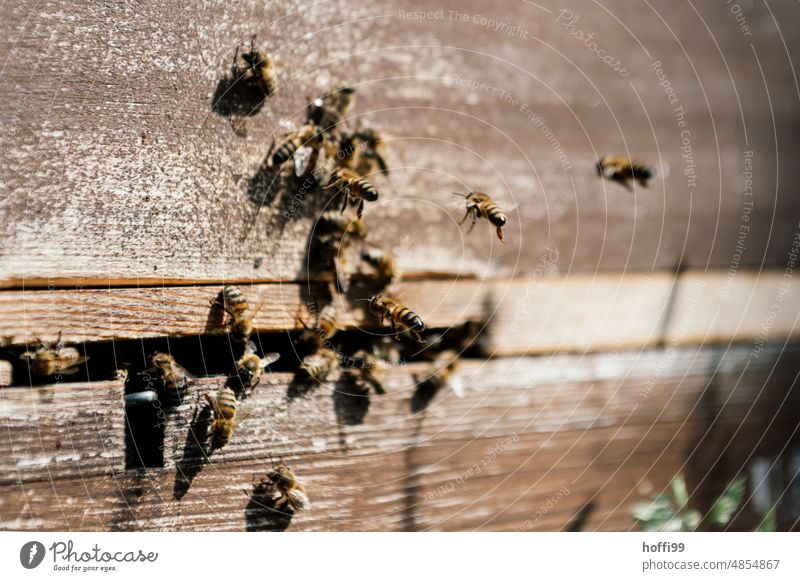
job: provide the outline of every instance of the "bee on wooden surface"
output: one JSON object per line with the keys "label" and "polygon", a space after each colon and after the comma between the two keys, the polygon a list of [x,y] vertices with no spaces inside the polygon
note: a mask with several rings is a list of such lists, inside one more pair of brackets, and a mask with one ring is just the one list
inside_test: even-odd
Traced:
{"label": "bee on wooden surface", "polygon": [[459,224],[463,224],[469,217],[471,220],[471,225],[468,232],[472,231],[478,219],[482,217],[487,219],[496,229],[497,235],[501,242],[505,242],[502,230],[508,220],[506,216],[488,195],[480,192],[471,192],[466,195],[453,192],[456,195],[466,198],[466,214]]}
{"label": "bee on wooden surface", "polygon": [[202,394],[210,405],[213,413],[213,421],[210,427],[209,436],[211,440],[211,449],[214,450],[224,447],[229,441],[233,433],[236,424],[237,408],[237,401],[234,391],[228,387],[222,387],[215,398],[207,393]]}
{"label": "bee on wooden surface", "polygon": [[342,135],[339,149],[336,155],[342,165],[354,171],[362,177],[379,172],[383,172],[388,176],[389,170],[384,157],[385,142],[381,134],[376,129],[366,128],[358,130],[351,134],[347,133]]}
{"label": "bee on wooden surface", "polygon": [[322,349],[327,341],[329,341],[337,332],[337,322],[338,312],[335,304],[331,302],[324,306],[319,313],[313,326],[309,327],[304,321],[298,318],[298,320],[304,329],[297,341],[309,354],[314,353]]}
{"label": "bee on wooden surface", "polygon": [[329,349],[324,348],[316,352],[305,356],[301,362],[300,366],[300,370],[311,379],[324,382],[332,371],[338,367],[339,360],[335,352]]}
{"label": "bee on wooden surface", "polygon": [[155,374],[159,381],[166,401],[170,406],[175,407],[180,406],[192,377],[170,354],[158,352],[155,352],[149,356],[149,363],[150,367],[147,371]]}
{"label": "bee on wooden surface", "polygon": [[318,126],[325,132],[332,135],[338,135],[344,119],[352,105],[354,101],[355,88],[344,86],[328,94],[321,98],[316,99],[309,104],[307,112],[309,122]]}
{"label": "bee on wooden surface", "polygon": [[[256,40],[256,35],[251,36],[250,50],[242,54],[242,59],[247,65],[244,69],[239,71],[243,74],[242,81],[256,88],[263,93],[264,98],[271,96],[274,92],[276,83],[273,71],[273,62],[264,50],[256,48],[255,42]],[[234,66],[237,66],[239,50],[238,45],[234,57]]]}
{"label": "bee on wooden surface", "polygon": [[353,366],[358,369],[362,381],[372,387],[377,395],[384,395],[386,392],[383,386],[383,364],[374,354],[362,349],[356,352],[353,356]]}
{"label": "bee on wooden surface", "polygon": [[411,401],[412,412],[421,412],[425,410],[439,391],[449,383],[457,397],[463,397],[463,382],[452,376],[459,363],[457,350],[448,349],[439,353],[432,364],[432,370],[426,375],[414,374],[413,378],[416,384],[416,389]]}
{"label": "bee on wooden surface", "polygon": [[387,287],[396,282],[400,277],[400,273],[396,263],[394,252],[376,247],[373,247],[366,250],[362,253],[362,259],[374,268],[378,279],[383,287]]}
{"label": "bee on wooden surface", "polygon": [[384,321],[388,319],[392,331],[397,338],[401,330],[398,327],[406,329],[415,341],[421,343],[425,343],[419,333],[425,330],[425,326],[420,316],[406,307],[396,299],[379,293],[371,298],[369,304],[369,310],[375,317],[379,318],[381,326],[384,326]]}
{"label": "bee on wooden surface", "polygon": [[258,356],[255,345],[252,341],[248,341],[246,345],[244,353],[238,361],[236,365],[236,373],[246,394],[251,391],[258,385],[263,370],[269,365],[277,361],[281,356],[277,353],[266,353],[263,358]]}
{"label": "bee on wooden surface", "polygon": [[310,503],[304,486],[297,478],[293,470],[287,466],[281,465],[269,472],[266,477],[267,481],[274,487],[277,494],[275,499],[278,506],[290,506],[294,512],[307,509]]}
{"label": "bee on wooden surface", "polygon": [[316,168],[324,141],[324,135],[318,126],[308,124],[289,134],[283,142],[275,149],[271,147],[270,152],[272,166],[279,166],[294,158],[295,162],[295,174],[299,177],[305,176]]}
{"label": "bee on wooden surface", "polygon": [[323,189],[331,189],[336,188],[338,193],[343,194],[343,202],[341,212],[344,212],[351,198],[358,203],[357,208],[357,216],[361,219],[365,202],[373,202],[377,200],[379,196],[377,189],[370,183],[351,170],[344,168],[338,168],[332,173],[331,180]]}
{"label": "bee on wooden surface", "polygon": [[626,188],[631,189],[631,181],[636,181],[644,187],[648,187],[648,181],[655,176],[655,171],[652,167],[618,156],[605,156],[597,162],[596,168],[599,176],[623,184]]}
{"label": "bee on wooden surface", "polygon": [[348,249],[352,240],[363,240],[367,232],[366,222],[360,217],[353,218],[339,212],[327,211],[322,214],[318,222],[315,232],[315,240],[316,250],[321,253],[320,258],[323,263],[330,265],[339,288],[344,292],[348,292],[351,275],[348,257]]}
{"label": "bee on wooden surface", "polygon": [[38,339],[34,340],[35,350],[29,350],[21,354],[20,358],[28,363],[31,374],[41,377],[48,377],[56,375],[71,375],[79,371],[78,366],[89,358],[81,356],[79,350],[73,347],[66,347],[59,333],[56,343],[51,347]]}
{"label": "bee on wooden surface", "polygon": [[238,287],[231,285],[226,285],[223,290],[223,299],[221,303],[218,299],[211,304],[223,308],[229,317],[229,321],[225,323],[235,341],[246,342],[249,338],[253,331],[253,326],[252,321],[254,314],[250,308],[246,299]]}

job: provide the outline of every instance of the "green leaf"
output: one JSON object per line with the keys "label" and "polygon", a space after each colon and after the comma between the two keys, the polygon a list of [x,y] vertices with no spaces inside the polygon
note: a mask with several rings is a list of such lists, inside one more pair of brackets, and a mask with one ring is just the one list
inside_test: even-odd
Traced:
{"label": "green leaf", "polygon": [[756,532],[773,532],[777,530],[777,525],[775,512],[775,508],[773,506],[765,513],[757,528],[756,527]]}
{"label": "green leaf", "polygon": [[712,507],[709,516],[711,523],[718,525],[727,525],[731,517],[740,505],[744,496],[746,480],[746,477],[740,477],[729,484],[723,493],[717,500]]}
{"label": "green leaf", "polygon": [[679,475],[672,480],[671,485],[672,494],[675,501],[676,507],[679,510],[687,504],[689,497],[684,477]]}

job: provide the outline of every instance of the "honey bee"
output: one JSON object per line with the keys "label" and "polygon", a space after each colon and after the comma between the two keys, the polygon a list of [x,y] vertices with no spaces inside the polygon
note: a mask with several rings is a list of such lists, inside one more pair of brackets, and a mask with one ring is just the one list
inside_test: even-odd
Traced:
{"label": "honey bee", "polygon": [[361,217],[353,218],[334,211],[323,212],[318,222],[318,227],[315,233],[315,243],[321,254],[322,261],[331,265],[339,288],[344,292],[348,292],[350,279],[350,270],[347,250],[352,239],[363,240],[367,232],[367,227],[365,222]]}
{"label": "honey bee", "polygon": [[328,94],[321,98],[316,99],[309,104],[307,113],[309,122],[318,126],[325,132],[333,136],[338,135],[343,121],[354,101],[355,88],[344,86]]}
{"label": "honey bee", "polygon": [[29,350],[21,354],[20,358],[27,362],[31,373],[36,376],[43,377],[48,377],[56,375],[71,375],[79,371],[78,365],[84,363],[89,358],[81,356],[79,350],[73,347],[66,347],[60,333],[54,346],[50,347],[37,338],[34,342],[35,350]]}
{"label": "honey bee", "polygon": [[396,338],[400,332],[399,327],[405,328],[416,342],[425,343],[419,333],[425,330],[425,326],[420,316],[403,305],[397,299],[381,294],[372,297],[369,302],[369,311],[380,320],[381,327],[388,318],[393,334],[394,332]]}
{"label": "honey bee", "polygon": [[235,394],[231,388],[223,386],[215,397],[203,392],[203,396],[211,406],[213,414],[213,421],[210,427],[209,436],[211,440],[211,449],[215,450],[223,447],[227,444],[231,437],[236,424],[237,408],[237,402]]}
{"label": "honey bee", "polygon": [[351,198],[358,202],[357,211],[357,217],[362,218],[365,201],[372,202],[376,201],[379,195],[377,189],[370,183],[351,170],[344,168],[339,168],[333,171],[330,182],[323,189],[330,189],[337,188],[337,193],[343,194],[343,203],[341,211],[343,213],[347,206],[348,202]]}
{"label": "honey bee", "polygon": [[254,389],[258,385],[263,370],[269,365],[277,361],[281,356],[277,353],[268,353],[262,358],[257,355],[255,345],[252,341],[248,341],[245,347],[244,353],[238,361],[236,365],[236,372],[243,389],[248,393]]}
{"label": "honey bee", "polygon": [[381,395],[385,394],[386,392],[383,386],[383,371],[382,364],[376,356],[363,349],[356,352],[353,356],[353,363],[358,369],[362,380],[373,388],[376,394]]}
{"label": "honey bee", "polygon": [[290,506],[294,512],[307,509],[309,506],[309,500],[304,486],[297,478],[293,470],[287,466],[281,465],[269,472],[266,477],[267,481],[274,487],[278,495],[276,499],[277,505],[285,507]]}
{"label": "honey bee", "polygon": [[461,384],[452,380],[452,373],[457,369],[459,362],[458,355],[455,350],[448,349],[439,353],[432,365],[432,370],[428,375],[424,376],[418,374],[412,375],[417,386],[414,398],[417,403],[417,411],[424,409],[437,393],[445,386],[449,383],[452,383],[453,390],[457,395],[461,395],[462,388],[457,386]]}
{"label": "honey bee", "polygon": [[[256,48],[255,43],[256,39],[256,35],[251,36],[250,50],[242,55],[242,59],[247,65],[244,69],[237,72],[244,75],[241,80],[258,89],[263,93],[264,98],[271,96],[274,92],[276,82],[273,73],[273,63],[265,51]],[[238,45],[234,57],[234,66],[237,66],[239,51]]]}
{"label": "honey bee", "polygon": [[622,184],[630,190],[631,186],[630,182],[635,180],[644,187],[648,187],[648,181],[654,177],[655,171],[652,167],[617,156],[605,156],[597,162],[596,168],[599,176]]}
{"label": "honey bee", "polygon": [[241,342],[246,342],[249,338],[253,331],[253,326],[252,321],[254,314],[249,307],[248,303],[241,291],[236,286],[230,285],[226,285],[223,290],[223,301],[215,300],[210,304],[222,307],[228,315],[230,319],[226,324],[234,340]]}
{"label": "honey bee", "polygon": [[385,142],[381,134],[376,130],[368,128],[358,130],[351,134],[343,134],[337,156],[343,166],[347,167],[363,177],[380,171],[388,176],[389,170],[382,153],[385,148]]}
{"label": "honey bee", "polygon": [[295,174],[300,177],[304,176],[315,169],[324,141],[324,134],[317,126],[308,124],[302,126],[296,131],[289,134],[273,153],[274,146],[270,149],[271,161],[274,166],[285,164],[290,158],[295,158]]}
{"label": "honey bee", "polygon": [[335,353],[329,349],[323,349],[317,352],[305,356],[301,362],[300,368],[310,379],[314,379],[320,381],[325,381],[330,373],[338,366],[339,360]]}
{"label": "honey bee", "polygon": [[158,352],[154,352],[149,358],[150,367],[148,371],[152,372],[158,377],[166,400],[171,406],[176,407],[180,406],[192,377],[182,366],[180,366],[170,354]]}
{"label": "honey bee", "polygon": [[489,222],[496,227],[497,235],[501,242],[505,242],[503,236],[502,227],[507,223],[507,217],[497,206],[489,196],[483,193],[477,192],[471,192],[466,195],[453,192],[456,195],[466,198],[466,214],[459,224],[463,224],[469,217],[472,222],[468,232],[472,231],[478,219],[482,217],[488,219]]}
{"label": "honey bee", "polygon": [[362,254],[362,259],[369,264],[375,269],[378,279],[384,287],[389,286],[397,281],[400,275],[399,270],[396,265],[395,257],[393,252],[375,247],[365,250]]}
{"label": "honey bee", "polygon": [[320,311],[313,327],[309,327],[304,321],[298,319],[304,330],[297,341],[310,353],[314,353],[322,349],[325,343],[337,333],[337,309],[334,303],[330,302]]}

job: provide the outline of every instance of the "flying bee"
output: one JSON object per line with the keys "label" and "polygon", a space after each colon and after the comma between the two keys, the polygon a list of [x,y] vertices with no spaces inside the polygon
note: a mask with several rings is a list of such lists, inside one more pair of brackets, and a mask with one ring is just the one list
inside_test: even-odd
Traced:
{"label": "flying bee", "polygon": [[289,134],[283,142],[275,150],[273,145],[270,149],[271,161],[274,166],[285,164],[290,158],[295,158],[295,173],[299,178],[314,170],[320,155],[320,150],[324,142],[324,135],[318,126],[308,124]]}
{"label": "flying bee", "polygon": [[155,352],[149,356],[149,362],[150,366],[147,372],[152,372],[156,375],[160,382],[165,399],[172,407],[177,407],[181,405],[182,401],[192,377],[170,354],[158,352]]}
{"label": "flying bee", "polygon": [[400,273],[396,263],[395,257],[393,252],[375,247],[365,250],[362,254],[362,259],[374,268],[378,279],[384,287],[388,287],[399,279]]}
{"label": "flying bee", "polygon": [[330,182],[323,189],[331,189],[336,188],[338,193],[343,193],[343,203],[341,211],[343,213],[347,206],[348,202],[351,198],[358,202],[357,211],[357,217],[362,218],[365,201],[372,202],[376,201],[379,195],[377,189],[370,183],[351,170],[344,168],[339,168],[333,171]]}
{"label": "flying bee", "polygon": [[219,299],[211,302],[212,305],[222,307],[230,318],[226,325],[235,341],[246,342],[249,338],[253,331],[253,327],[252,320],[254,315],[241,291],[236,286],[230,285],[226,285],[223,290],[223,299],[221,303]]}
{"label": "flying bee", "polygon": [[203,393],[203,396],[210,405],[213,413],[213,420],[208,435],[211,441],[211,449],[214,450],[224,447],[228,442],[233,434],[234,428],[236,424],[237,410],[237,401],[234,391],[228,387],[223,386],[219,391],[216,397],[213,397],[207,393]]}
{"label": "flying bee", "polygon": [[630,190],[631,188],[630,182],[634,180],[644,187],[648,187],[648,181],[655,176],[655,171],[652,167],[618,156],[605,156],[597,162],[596,168],[599,176],[622,184]]}
{"label": "flying bee", "polygon": [[322,349],[317,352],[305,356],[301,362],[300,366],[300,370],[306,374],[309,378],[324,382],[332,371],[338,366],[339,360],[335,353],[329,349]]}
{"label": "flying bee", "polygon": [[266,477],[267,481],[274,487],[278,496],[275,499],[277,504],[284,507],[289,506],[296,512],[309,508],[309,500],[304,486],[297,478],[293,470],[287,466],[281,465],[269,472]]}
{"label": "flying bee", "polygon": [[[247,66],[244,70],[244,76],[242,80],[252,86],[260,90],[263,94],[264,98],[271,96],[274,92],[276,83],[273,72],[273,63],[265,51],[256,48],[255,43],[256,35],[251,36],[250,50],[241,55],[243,60]],[[236,53],[234,57],[234,66],[236,66],[239,52],[239,47],[237,46]]]}
{"label": "flying bee", "polygon": [[56,375],[71,375],[79,371],[78,366],[89,358],[81,356],[79,350],[73,347],[66,347],[59,331],[56,343],[51,347],[38,339],[34,340],[35,350],[29,350],[21,354],[20,358],[27,362],[31,373],[36,376],[43,377],[48,377]]}
{"label": "flying bee", "polygon": [[406,307],[396,299],[382,294],[379,294],[372,297],[369,302],[369,311],[380,320],[381,327],[386,319],[389,320],[392,331],[397,338],[400,332],[399,327],[405,328],[416,342],[421,343],[425,343],[419,333],[425,330],[425,326],[420,316]]}
{"label": "flying bee", "polygon": [[480,192],[471,192],[466,195],[453,192],[456,195],[466,198],[466,214],[459,224],[463,224],[469,217],[471,220],[471,225],[468,232],[472,231],[478,219],[482,217],[487,219],[496,229],[497,235],[501,242],[505,242],[502,230],[508,220],[506,216],[488,195]]}
{"label": "flying bee", "polygon": [[269,365],[277,361],[281,356],[277,353],[268,353],[262,358],[257,355],[255,344],[251,341],[247,341],[244,353],[238,361],[236,365],[236,373],[246,394],[251,391],[258,385],[263,370]]}
{"label": "flying bee", "polygon": [[381,361],[373,354],[363,349],[356,352],[353,356],[353,364],[359,371],[362,380],[373,388],[376,394],[381,395],[385,394],[386,392],[383,386],[383,367]]}
{"label": "flying bee", "polygon": [[385,142],[381,134],[376,130],[368,128],[358,130],[351,134],[342,134],[339,150],[336,155],[342,165],[354,171],[362,177],[381,171],[388,176],[389,170],[384,157]]}

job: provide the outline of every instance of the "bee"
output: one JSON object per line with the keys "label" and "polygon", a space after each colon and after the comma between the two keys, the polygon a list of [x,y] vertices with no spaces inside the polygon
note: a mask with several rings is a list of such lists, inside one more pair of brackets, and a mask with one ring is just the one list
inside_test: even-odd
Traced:
{"label": "bee", "polygon": [[413,409],[420,411],[424,410],[441,389],[450,383],[457,396],[463,396],[463,385],[452,378],[453,372],[457,369],[459,362],[458,355],[455,350],[449,349],[439,353],[432,365],[433,369],[429,374],[425,376],[414,374],[413,378],[417,386],[412,402]]}
{"label": "bee", "polygon": [[242,342],[246,342],[249,338],[253,331],[253,327],[252,320],[254,315],[241,291],[236,286],[230,285],[226,285],[223,290],[223,301],[212,301],[212,305],[219,306],[223,308],[230,318],[226,325],[230,330],[231,334],[236,341]]}
{"label": "bee", "polygon": [[337,309],[334,303],[330,302],[320,311],[313,327],[309,327],[304,321],[298,318],[298,322],[305,328],[297,341],[310,353],[315,353],[324,347],[325,343],[337,333]]}
{"label": "bee", "polygon": [[316,99],[309,104],[307,112],[308,116],[308,121],[318,126],[325,132],[333,136],[338,134],[343,121],[354,101],[355,88],[344,86],[328,94],[321,98]]}
{"label": "bee", "polygon": [[379,194],[375,187],[356,173],[346,168],[337,168],[332,174],[330,182],[323,189],[330,189],[337,188],[337,193],[343,193],[343,203],[341,211],[343,213],[347,206],[348,202],[351,198],[358,202],[357,211],[357,217],[362,218],[365,201],[372,202],[377,201]]}
{"label": "bee", "polygon": [[399,335],[398,326],[405,328],[416,342],[425,343],[419,333],[425,330],[425,326],[420,316],[403,305],[397,299],[381,294],[372,297],[369,302],[369,311],[380,320],[381,327],[386,319],[390,321],[391,328],[396,337]]}
{"label": "bee", "polygon": [[381,395],[385,394],[386,392],[383,386],[383,368],[381,363],[375,355],[363,349],[356,352],[353,356],[353,361],[354,365],[359,371],[362,380],[373,388],[376,394]]}
{"label": "bee", "polygon": [[341,139],[340,147],[337,156],[343,166],[347,167],[363,177],[380,171],[388,176],[389,170],[382,153],[385,148],[385,142],[382,136],[377,130],[367,128],[358,130],[351,134],[344,134]]}
{"label": "bee", "polygon": [[285,164],[291,158],[295,157],[295,174],[300,177],[314,170],[320,155],[320,150],[324,143],[324,135],[316,125],[306,124],[287,136],[284,142],[274,149],[274,145],[270,148],[271,162],[273,166]]}
{"label": "bee", "polygon": [[384,287],[389,286],[398,280],[400,275],[399,270],[396,265],[395,257],[393,252],[375,247],[365,250],[362,254],[362,259],[369,264],[375,269],[377,277]]}
{"label": "bee", "polygon": [[350,279],[350,271],[347,250],[352,239],[363,240],[367,232],[366,222],[360,217],[353,218],[334,211],[328,211],[323,213],[318,222],[318,226],[315,235],[315,243],[323,262],[330,264],[336,279],[339,288],[344,292],[348,292]]}
{"label": "bee", "polygon": [[209,436],[211,440],[211,450],[222,448],[227,444],[231,437],[236,423],[237,409],[237,402],[235,394],[231,388],[223,386],[215,398],[205,392],[203,396],[211,406],[214,419],[210,427]]}
{"label": "bee", "polygon": [[655,171],[652,167],[617,156],[605,156],[597,162],[596,168],[599,176],[622,184],[630,190],[631,188],[630,182],[635,180],[644,187],[648,187],[648,181],[655,176]]}
{"label": "bee", "polygon": [[322,349],[317,352],[305,356],[301,362],[300,368],[309,378],[321,381],[325,381],[330,373],[338,366],[339,360],[335,353],[329,349]]}
{"label": "bee", "polygon": [[468,232],[472,231],[478,219],[482,217],[488,219],[489,222],[496,227],[497,235],[501,242],[505,242],[503,236],[502,227],[507,223],[507,217],[497,206],[489,196],[480,192],[471,192],[466,195],[455,193],[453,194],[466,198],[466,214],[459,224],[463,224],[470,217],[472,222]]}
{"label": "bee", "polygon": [[281,465],[267,473],[266,479],[275,489],[278,495],[276,499],[278,505],[285,507],[290,506],[294,512],[309,508],[309,500],[304,486],[297,478],[293,470],[287,466]]}
{"label": "bee", "polygon": [[274,92],[276,82],[273,73],[273,63],[265,51],[256,48],[255,43],[256,39],[256,35],[251,36],[250,50],[242,55],[242,60],[248,65],[243,69],[239,69],[237,65],[239,53],[239,45],[234,56],[234,67],[238,68],[237,72],[243,75],[242,80],[252,87],[256,88],[262,93],[264,98],[271,96]]}
{"label": "bee", "polygon": [[84,363],[89,358],[81,356],[79,350],[73,347],[66,347],[60,333],[54,346],[50,347],[37,338],[34,343],[36,350],[29,350],[21,354],[20,358],[28,363],[30,371],[34,376],[47,377],[58,375],[71,375],[79,371],[78,365]]}
{"label": "bee", "polygon": [[150,369],[146,370],[152,372],[158,377],[166,400],[171,406],[176,407],[180,406],[192,377],[170,354],[158,352],[154,352],[149,358]]}
{"label": "bee", "polygon": [[269,365],[277,361],[281,356],[277,353],[268,353],[262,358],[257,355],[255,345],[252,341],[248,341],[245,347],[244,353],[236,364],[236,373],[244,390],[248,393],[258,385],[263,370]]}

